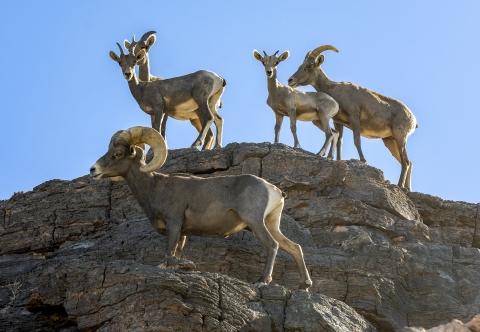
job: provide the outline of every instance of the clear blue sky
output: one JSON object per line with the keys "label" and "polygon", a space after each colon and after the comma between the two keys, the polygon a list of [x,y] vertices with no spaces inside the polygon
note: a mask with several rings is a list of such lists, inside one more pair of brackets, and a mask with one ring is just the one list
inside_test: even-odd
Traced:
{"label": "clear blue sky", "polygon": [[[206,69],[216,72],[227,80],[221,113],[225,120],[224,143],[273,141],[274,114],[266,104],[267,84],[263,66],[251,56],[254,49],[269,52],[290,50],[290,58],[278,66],[278,79],[284,84],[301,63],[307,51],[324,44],[335,45],[340,53],[325,52],[324,72],[334,81],[349,81],[404,102],[416,116],[419,127],[408,140],[408,153],[414,164],[412,179],[413,190],[453,200],[480,202],[479,147],[480,99],[480,1],[316,1],[14,1],[0,1],[0,29],[4,46],[0,56],[3,78],[0,82],[1,138],[4,146],[0,166],[0,199],[8,199],[15,191],[27,191],[49,179],[72,179],[87,174],[90,166],[106,151],[111,135],[118,130],[137,125],[150,126],[149,116],[141,111],[131,95],[119,68],[108,56],[110,50],[118,52],[116,43],[151,30],[157,30],[157,41],[150,52],[152,74],[166,78]],[[397,182],[401,167],[379,140],[362,139],[363,151],[370,165],[380,168],[392,183]],[[170,148],[190,147],[197,133],[189,123],[169,119],[167,137]],[[304,149],[317,153],[325,135],[310,123],[299,123],[299,139]],[[344,159],[358,158],[350,130],[345,129]],[[281,142],[292,145],[293,140],[287,118],[281,132]]]}

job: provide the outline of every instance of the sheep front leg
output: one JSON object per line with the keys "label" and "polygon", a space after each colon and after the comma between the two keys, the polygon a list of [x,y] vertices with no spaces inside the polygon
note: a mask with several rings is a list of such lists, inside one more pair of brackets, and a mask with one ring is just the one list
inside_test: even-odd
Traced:
{"label": "sheep front leg", "polygon": [[296,109],[290,109],[288,112],[288,113],[290,120],[290,126],[294,139],[294,148],[301,148],[300,144],[297,137],[296,126],[297,117],[296,113]]}
{"label": "sheep front leg", "polygon": [[283,121],[283,116],[275,112],[276,122],[274,129],[275,137],[274,143],[279,143],[279,137],[280,131]]}
{"label": "sheep front leg", "polygon": [[172,223],[167,223],[167,227],[166,232],[167,240],[164,263],[162,264],[164,267],[176,269],[186,270],[190,271],[195,269],[195,264],[189,260],[180,258],[181,252],[185,243],[186,236],[180,236],[181,230],[180,224]]}
{"label": "sheep front leg", "polygon": [[161,126],[163,122],[164,118],[164,104],[163,100],[161,100],[153,107],[154,115],[154,124],[151,126],[159,132],[161,132]]}
{"label": "sheep front leg", "polygon": [[357,110],[354,114],[348,117],[348,120],[351,126],[352,132],[353,130],[354,141],[354,145],[356,146],[359,157],[362,162],[367,163],[367,161],[364,156],[361,147],[360,126],[360,110]]}
{"label": "sheep front leg", "polygon": [[180,235],[181,227],[176,225],[176,224],[171,225],[167,224],[166,231],[167,241],[165,255],[167,257],[175,256],[176,250],[180,237]]}
{"label": "sheep front leg", "polygon": [[342,158],[342,152],[343,136],[343,132],[344,126],[334,121],[334,126],[335,128],[338,132],[338,138],[336,146],[337,150],[337,160],[341,160]]}

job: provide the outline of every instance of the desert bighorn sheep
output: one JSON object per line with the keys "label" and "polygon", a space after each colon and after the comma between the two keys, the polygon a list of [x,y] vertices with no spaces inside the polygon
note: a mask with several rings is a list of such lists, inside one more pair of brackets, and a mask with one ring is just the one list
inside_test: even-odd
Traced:
{"label": "desert bighorn sheep", "polygon": [[[193,175],[177,174],[166,175],[154,171],[163,165],[167,156],[167,147],[163,138],[155,129],[144,127],[134,127],[124,131],[118,131],[111,139],[107,153],[99,159],[90,169],[90,175],[96,179],[106,178],[125,179],[133,194],[145,212],[150,222],[157,232],[167,236],[166,259],[171,264],[180,261],[181,252],[186,236],[225,237],[244,229],[250,229],[265,247],[267,254],[266,263],[259,282],[268,284],[272,279],[271,275],[278,248],[284,250],[294,258],[301,276],[300,289],[308,289],[312,284],[304,260],[301,246],[291,241],[282,234],[279,228],[284,201],[284,194],[275,186],[258,177],[251,175],[223,176],[208,178],[201,178]],[[155,155],[149,164],[145,164],[145,152],[138,144],[149,144]]]}
{"label": "desert bighorn sheep", "polygon": [[[162,78],[151,75],[150,70],[148,53],[150,49],[156,41],[155,31],[148,31],[136,42],[134,35],[131,42],[124,40],[124,45],[129,51],[137,54],[142,49],[144,49],[146,53],[142,60],[137,63],[139,70],[138,78],[142,81],[147,81],[164,80]],[[214,136],[211,128],[209,128],[203,145],[202,150],[211,149],[213,145]],[[203,127],[202,126],[198,118],[194,112],[190,114],[195,118],[189,118],[190,122],[199,133]],[[169,116],[165,116],[162,122],[161,131],[162,136],[165,138],[167,120]],[[154,123],[154,116],[151,114],[152,127]],[[219,99],[218,104],[222,103]]]}
{"label": "desert bighorn sheep", "polygon": [[337,143],[338,133],[332,130],[329,124],[329,120],[338,112],[339,106],[337,102],[327,94],[320,92],[305,92],[294,89],[279,83],[277,79],[277,65],[288,58],[290,52],[286,51],[277,57],[278,50],[274,55],[270,56],[264,52],[264,58],[257,50],[253,50],[253,56],[264,65],[267,77],[268,89],[268,93],[267,104],[271,107],[275,114],[276,120],[275,129],[275,143],[279,143],[279,134],[284,115],[290,117],[290,126],[294,139],[294,148],[301,148],[296,133],[296,121],[310,121],[321,130],[325,132],[326,138],[325,143],[317,155],[324,156],[329,144],[332,143],[328,156],[329,160],[333,157],[334,147]]}
{"label": "desert bighorn sheep", "polygon": [[295,73],[289,78],[288,83],[291,88],[310,84],[318,91],[326,93],[334,98],[338,103],[340,107],[339,113],[333,118],[335,126],[339,133],[339,138],[337,146],[337,159],[341,160],[341,148],[343,133],[343,126],[350,128],[354,135],[354,142],[361,160],[366,162],[361,149],[360,135],[369,138],[381,138],[386,146],[401,165],[401,174],[399,179],[398,186],[411,190],[411,178],[412,164],[407,155],[406,145],[408,137],[418,127],[415,116],[402,102],[382,95],[348,82],[335,82],[330,80],[320,67],[324,60],[324,56],[320,53],[326,50],[339,51],[334,47],[329,45],[325,45],[308,52],[303,62]]}
{"label": "desert bighorn sheep", "polygon": [[187,120],[198,118],[201,128],[198,138],[193,142],[192,147],[197,147],[203,144],[208,130],[214,121],[217,132],[215,147],[221,147],[223,124],[223,120],[216,111],[216,105],[224,90],[226,84],[225,80],[213,72],[202,70],[186,75],[163,80],[159,80],[143,82],[138,79],[134,69],[136,64],[140,62],[147,52],[142,49],[136,54],[133,48],[130,53],[125,54],[121,46],[117,43],[121,53],[119,57],[111,50],[109,54],[111,58],[120,65],[123,75],[127,81],[131,92],[141,109],[146,113],[154,116],[153,128],[159,131],[165,114],[176,119]]}

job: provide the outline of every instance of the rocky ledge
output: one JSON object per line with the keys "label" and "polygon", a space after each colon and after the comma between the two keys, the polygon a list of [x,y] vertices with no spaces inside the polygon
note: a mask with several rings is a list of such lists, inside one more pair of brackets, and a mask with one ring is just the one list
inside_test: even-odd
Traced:
{"label": "rocky ledge", "polygon": [[480,311],[480,227],[477,228],[479,204],[449,201],[416,192],[409,193],[384,180],[382,171],[356,161],[328,161],[305,151],[274,144],[233,143],[222,149],[200,152],[190,149],[172,150],[161,171],[166,173],[183,172],[205,177],[247,173],[263,177],[287,193],[281,229],[289,238],[302,245],[306,262],[314,284],[309,293],[297,289],[299,278],[293,258],[282,252],[276,258],[272,285],[260,287],[251,284],[260,276],[265,259],[263,247],[250,232],[240,232],[226,239],[188,237],[183,256],[197,264],[194,272],[160,268],[166,238],[154,232],[125,183],[114,183],[107,180],[95,181],[87,176],[70,181],[52,180],[40,185],[30,192],[16,194],[7,201],[0,201],[0,331],[375,331],[396,331],[408,327],[431,328],[455,319],[467,323]]}

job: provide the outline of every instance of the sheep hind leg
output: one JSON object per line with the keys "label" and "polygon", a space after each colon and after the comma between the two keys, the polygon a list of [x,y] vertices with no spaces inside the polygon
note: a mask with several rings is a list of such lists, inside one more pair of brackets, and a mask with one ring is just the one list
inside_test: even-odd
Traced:
{"label": "sheep hind leg", "polygon": [[330,149],[326,159],[330,159],[329,160],[333,159],[334,149],[337,143],[338,138],[339,134],[336,130],[332,130],[328,123],[328,119],[322,116],[320,120],[316,120],[312,121],[313,124],[325,133],[326,138],[324,144],[321,149],[317,154],[323,157],[329,145],[330,145]]}
{"label": "sheep hind leg", "polygon": [[202,128],[197,138],[194,142],[191,147],[196,148],[201,145],[202,145],[205,140],[207,133],[211,126],[213,122],[214,118],[212,113],[210,110],[208,103],[208,95],[203,91],[193,91],[193,100],[198,104],[198,109],[195,111],[199,119]]}
{"label": "sheep hind leg", "polygon": [[279,248],[291,255],[295,261],[301,278],[299,288],[300,289],[309,290],[307,289],[313,285],[312,280],[311,280],[305,263],[302,249],[300,245],[292,241],[283,235],[280,229],[281,213],[283,209],[283,204],[281,204],[266,216],[265,220],[265,224],[268,230],[273,237],[279,244]]}
{"label": "sheep hind leg", "polygon": [[271,282],[274,263],[277,254],[278,248],[278,243],[272,236],[267,229],[264,224],[262,216],[252,217],[254,216],[246,216],[240,215],[241,219],[245,222],[250,229],[264,246],[267,254],[266,261],[263,272],[261,276],[258,280],[258,284],[268,284]]}
{"label": "sheep hind leg", "polygon": [[223,128],[224,121],[223,118],[217,113],[218,109],[221,104],[220,98],[223,92],[223,88],[209,98],[209,108],[214,117],[213,121],[215,125],[217,136],[216,134],[216,139],[214,148],[222,148]]}
{"label": "sheep hind leg", "polygon": [[404,188],[405,188],[409,191],[411,191],[411,186],[410,179],[411,175],[410,173],[412,168],[412,164],[409,159],[408,156],[406,148],[406,137],[403,137],[403,138],[396,140],[397,146],[400,152],[401,160],[401,174],[400,176],[398,185]]}
{"label": "sheep hind leg", "polygon": [[[202,147],[202,150],[210,150],[212,147],[214,139],[213,131],[212,131],[210,127],[209,130],[207,132],[207,134],[204,143]],[[193,119],[190,119],[190,123],[194,126],[199,133],[201,132],[202,128],[202,126],[199,119],[197,118]]]}

